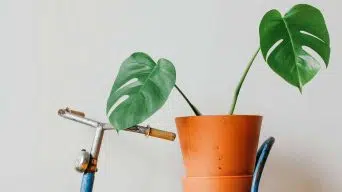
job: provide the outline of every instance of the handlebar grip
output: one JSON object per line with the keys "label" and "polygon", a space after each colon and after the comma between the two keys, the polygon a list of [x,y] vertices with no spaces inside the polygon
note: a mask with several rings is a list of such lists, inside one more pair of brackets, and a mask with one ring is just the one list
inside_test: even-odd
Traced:
{"label": "handlebar grip", "polygon": [[176,137],[176,134],[172,132],[165,131],[153,128],[150,128],[148,133],[147,135],[149,136],[158,138],[167,140],[172,141],[174,141]]}
{"label": "handlebar grip", "polygon": [[65,110],[65,111],[78,116],[81,117],[85,117],[85,113],[80,111],[73,110],[67,107]]}

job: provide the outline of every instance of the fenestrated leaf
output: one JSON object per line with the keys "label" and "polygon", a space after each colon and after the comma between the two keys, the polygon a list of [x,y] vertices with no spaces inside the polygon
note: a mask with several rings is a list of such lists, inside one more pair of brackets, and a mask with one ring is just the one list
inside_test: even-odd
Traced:
{"label": "fenestrated leaf", "polygon": [[[107,103],[107,115],[111,124],[118,130],[121,130],[133,126],[142,122],[148,118],[159,109],[161,108],[166,101],[171,91],[175,84],[176,76],[176,72],[172,63],[165,59],[161,59],[156,63],[145,53],[138,52],[133,54],[123,62],[120,68],[119,73],[114,83],[109,97]],[[125,96],[128,98],[121,102],[119,99]]]}
{"label": "fenestrated leaf", "polygon": [[320,68],[320,63],[309,53],[302,48],[307,47],[313,49],[323,60],[327,67],[328,66],[330,54],[330,46],[329,35],[323,15],[317,8],[304,4],[299,4],[294,7],[282,17],[281,13],[276,10],[272,10],[266,13],[261,21],[259,29],[261,50],[264,58],[270,67],[278,74],[289,83],[297,87],[302,91],[302,87],[312,79],[316,75]]}

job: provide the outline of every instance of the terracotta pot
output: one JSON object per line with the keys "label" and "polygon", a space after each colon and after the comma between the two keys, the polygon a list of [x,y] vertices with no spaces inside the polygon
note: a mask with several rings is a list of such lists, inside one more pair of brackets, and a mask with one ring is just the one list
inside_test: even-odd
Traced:
{"label": "terracotta pot", "polygon": [[227,176],[225,177],[188,177],[183,179],[183,192],[251,192],[252,176]]}
{"label": "terracotta pot", "polygon": [[180,117],[176,118],[176,123],[186,172],[186,176],[191,177],[233,176],[244,175],[252,175],[254,170],[255,163],[262,118],[261,116],[247,115],[224,115],[220,116],[202,116]]}

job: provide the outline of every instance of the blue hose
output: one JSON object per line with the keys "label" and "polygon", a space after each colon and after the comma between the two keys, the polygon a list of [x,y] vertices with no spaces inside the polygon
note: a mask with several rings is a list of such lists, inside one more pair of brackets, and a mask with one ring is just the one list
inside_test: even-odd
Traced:
{"label": "blue hose", "polygon": [[265,165],[271,149],[275,141],[276,140],[272,137],[271,137],[265,141],[262,145],[258,151],[257,155],[255,168],[253,176],[253,180],[252,185],[251,192],[258,192],[259,190],[259,186],[263,170]]}

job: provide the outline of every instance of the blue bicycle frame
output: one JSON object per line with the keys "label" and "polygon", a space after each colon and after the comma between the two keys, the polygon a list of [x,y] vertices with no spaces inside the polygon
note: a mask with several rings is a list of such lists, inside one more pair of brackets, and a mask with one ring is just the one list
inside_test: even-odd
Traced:
{"label": "blue bicycle frame", "polygon": [[92,192],[93,190],[93,186],[95,177],[95,173],[84,173],[83,176],[81,186],[81,190],[79,191],[84,192]]}

